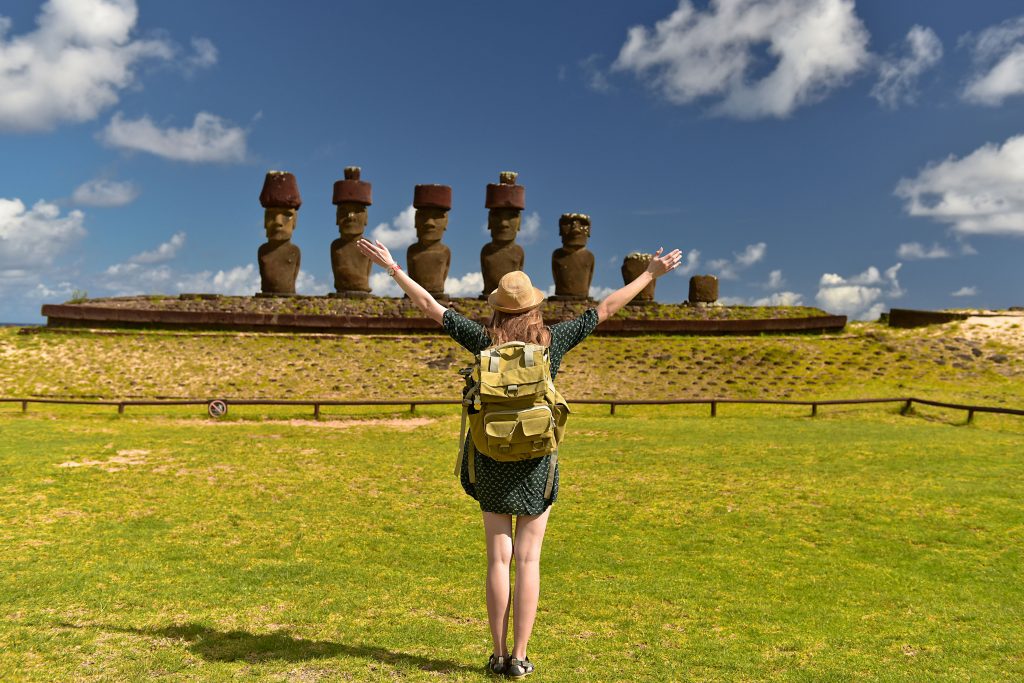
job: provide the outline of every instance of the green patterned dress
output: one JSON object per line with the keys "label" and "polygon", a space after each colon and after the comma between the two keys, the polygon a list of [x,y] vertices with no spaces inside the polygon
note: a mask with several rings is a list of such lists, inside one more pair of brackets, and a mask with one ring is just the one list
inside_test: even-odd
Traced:
{"label": "green patterned dress", "polygon": [[[476,483],[470,483],[468,470],[471,436],[467,436],[462,462],[461,484],[466,493],[478,501],[483,511],[517,515],[538,515],[557,499],[559,482],[557,461],[555,467],[553,487],[550,500],[545,500],[543,495],[548,473],[550,456],[514,462],[499,462],[474,450]],[[549,354],[552,379],[556,376],[563,356],[591,333],[599,322],[596,309],[590,308],[578,317],[550,326],[551,338]],[[475,355],[490,345],[490,339],[484,327],[448,308],[443,315],[442,326],[455,341]]]}

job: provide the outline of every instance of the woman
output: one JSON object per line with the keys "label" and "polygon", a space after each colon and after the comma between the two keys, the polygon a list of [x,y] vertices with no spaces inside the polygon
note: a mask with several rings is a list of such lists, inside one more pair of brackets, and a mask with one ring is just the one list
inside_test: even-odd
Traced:
{"label": "woman", "polygon": [[[556,501],[558,489],[558,468],[555,460],[553,487],[545,498],[551,456],[512,462],[498,462],[474,450],[475,484],[469,482],[468,469],[471,438],[467,438],[462,460],[461,484],[466,493],[479,501],[483,516],[488,561],[486,597],[493,648],[487,670],[519,680],[535,670],[526,653],[538,603],[541,548],[551,504]],[[589,335],[598,324],[612,316],[654,279],[678,267],[682,256],[678,248],[663,256],[660,247],[643,274],[573,320],[545,327],[539,309],[545,297],[520,270],[505,275],[488,300],[495,311],[487,328],[443,306],[402,270],[382,243],[360,239],[358,248],[375,263],[387,270],[418,308],[444,327],[445,331],[472,353],[510,341],[520,341],[548,346],[552,379],[556,376],[563,355]],[[510,653],[506,645],[510,602],[510,568],[513,555],[516,560],[516,579],[514,595],[513,647]],[[513,516],[517,517],[513,537]]]}

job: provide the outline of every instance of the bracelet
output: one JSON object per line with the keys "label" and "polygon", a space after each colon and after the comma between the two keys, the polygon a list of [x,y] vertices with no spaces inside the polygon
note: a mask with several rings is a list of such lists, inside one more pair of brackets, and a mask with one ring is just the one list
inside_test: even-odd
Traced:
{"label": "bracelet", "polygon": [[401,266],[396,262],[389,266],[387,272],[389,276],[394,277],[398,271],[402,270]]}

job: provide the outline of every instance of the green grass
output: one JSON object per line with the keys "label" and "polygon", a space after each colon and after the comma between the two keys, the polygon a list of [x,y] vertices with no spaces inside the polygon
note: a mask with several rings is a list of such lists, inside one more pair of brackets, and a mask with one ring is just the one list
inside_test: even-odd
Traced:
{"label": "green grass", "polygon": [[[169,397],[288,398],[360,399],[458,397],[462,382],[456,371],[470,362],[470,355],[444,335],[329,335],[137,332],[64,334],[45,330],[27,334],[0,328],[0,396],[139,398]],[[569,398],[769,398],[818,399],[905,396],[1024,407],[1024,348],[964,338],[955,324],[922,330],[893,330],[882,325],[858,323],[840,335],[802,335],[745,337],[642,336],[636,337],[591,336],[567,358],[558,378],[560,390]]]}
{"label": "green grass", "polygon": [[[1024,678],[1024,459],[1024,419],[983,415],[966,427],[961,413],[923,409],[906,418],[884,407],[828,408],[812,420],[803,409],[722,406],[717,419],[706,418],[706,407],[600,409],[580,407],[571,419],[562,457],[562,486],[544,546],[541,604],[530,650],[541,680],[1006,681]],[[479,510],[452,478],[458,418],[451,409],[420,409],[412,422],[407,414],[332,410],[323,424],[309,423],[307,410],[233,408],[228,421],[201,419],[197,409],[134,409],[119,418],[112,408],[0,406],[0,675],[0,680],[300,680],[480,680],[490,644],[483,598],[484,547]]]}

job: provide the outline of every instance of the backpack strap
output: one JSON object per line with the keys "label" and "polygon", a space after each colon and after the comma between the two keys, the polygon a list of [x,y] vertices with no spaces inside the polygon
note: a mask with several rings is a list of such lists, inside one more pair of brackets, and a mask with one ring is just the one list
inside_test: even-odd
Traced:
{"label": "backpack strap", "polygon": [[557,457],[558,451],[556,450],[550,454],[547,480],[544,491],[544,499],[547,500],[551,498],[553,487],[555,471],[557,463]]}

